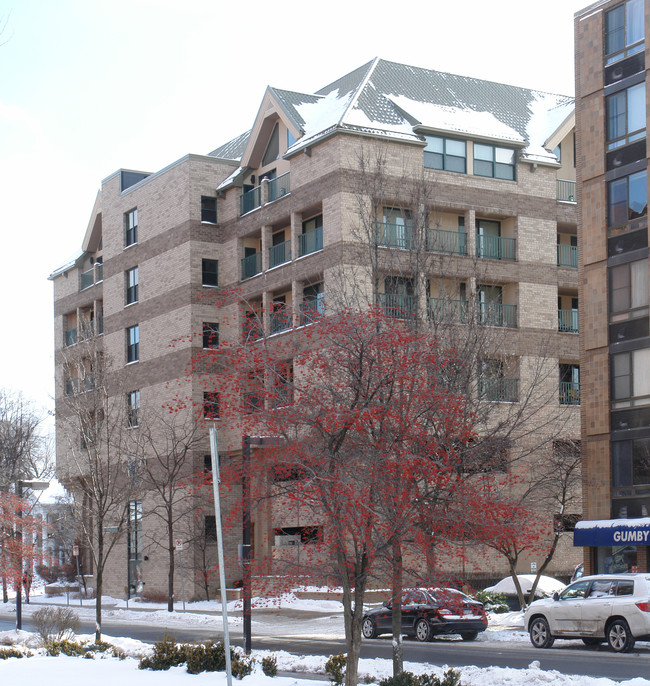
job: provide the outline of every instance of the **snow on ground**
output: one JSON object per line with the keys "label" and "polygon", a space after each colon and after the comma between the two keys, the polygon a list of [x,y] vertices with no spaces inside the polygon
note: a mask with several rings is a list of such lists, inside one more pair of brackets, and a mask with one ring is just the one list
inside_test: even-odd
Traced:
{"label": "snow on ground", "polygon": [[[101,656],[91,660],[64,656],[54,657],[43,655],[38,637],[30,632],[0,631],[0,644],[21,647],[34,653],[32,657],[0,660],[0,683],[4,686],[22,686],[28,679],[30,683],[46,683],[50,686],[67,686],[71,683],[91,683],[95,686],[131,685],[184,686],[207,684],[225,686],[227,677],[222,673],[187,674],[184,665],[162,673],[138,669],[138,658],[151,650],[149,645],[133,639],[103,635],[104,640],[114,645],[129,657],[123,660]],[[253,635],[264,634],[337,637],[343,636],[342,607],[338,601],[301,600],[293,593],[272,600],[255,602],[258,612],[253,612]],[[536,661],[524,669],[463,667],[459,669],[463,686],[617,686],[650,686],[650,680],[640,678],[619,682],[605,678],[583,677],[542,670]],[[221,605],[213,601],[187,604],[183,614],[182,603],[177,603],[175,613],[168,613],[164,604],[130,602],[128,611],[124,600],[104,597],[105,616],[115,620],[134,621],[163,626],[213,626],[218,630],[221,626]],[[252,651],[257,663],[254,673],[241,680],[242,686],[314,686],[310,675],[325,674],[326,657],[305,655],[297,656],[286,652]],[[528,635],[524,631],[521,611],[491,616],[489,629],[478,637],[477,642],[528,642]],[[373,677],[378,681],[392,674],[392,662],[385,659],[360,659],[360,678]],[[261,670],[261,658],[272,653],[276,658],[280,672],[293,672],[292,676],[266,677]],[[431,673],[441,676],[448,666],[406,662],[405,669],[415,673]],[[50,598],[39,596],[23,608],[26,617],[43,604],[68,604],[65,596]],[[94,602],[83,600],[84,606],[79,609],[78,600],[70,599],[70,606],[81,616],[94,618]],[[229,616],[229,624],[235,635],[241,632],[241,616]],[[241,611],[238,600],[228,604],[228,613]],[[0,614],[8,614],[14,607],[0,604]],[[92,642],[92,635],[79,636],[78,640]]]}

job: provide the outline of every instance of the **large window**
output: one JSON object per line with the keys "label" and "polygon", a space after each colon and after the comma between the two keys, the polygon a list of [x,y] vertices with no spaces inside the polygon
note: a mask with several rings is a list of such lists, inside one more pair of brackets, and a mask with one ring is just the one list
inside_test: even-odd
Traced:
{"label": "large window", "polygon": [[611,355],[611,389],[612,399],[616,408],[629,407],[650,404],[650,351],[650,347],[638,350]]}
{"label": "large window", "polygon": [[612,486],[616,488],[650,484],[650,439],[646,438],[636,440],[616,441],[611,443],[612,475]]}
{"label": "large window", "polygon": [[139,359],[139,325],[137,325],[126,328],[126,356],[127,364],[138,361]]}
{"label": "large window", "polygon": [[203,397],[203,416],[207,419],[213,420],[219,418],[219,394],[216,392],[204,392]]}
{"label": "large window", "polygon": [[201,196],[201,221],[213,224],[217,224],[217,200],[215,197],[205,196]]}
{"label": "large window", "polygon": [[605,13],[605,55],[607,64],[617,61],[637,52],[643,50],[644,32],[644,0],[628,0],[628,1]]}
{"label": "large window", "polygon": [[140,407],[140,390],[136,390],[128,393],[126,398],[127,404],[127,425],[130,427],[134,427],[138,426],[138,414]]}
{"label": "large window", "polygon": [[497,178],[498,179],[511,180],[515,180],[515,151],[511,149],[476,143],[474,143],[474,175]]}
{"label": "large window", "polygon": [[125,279],[126,293],[125,297],[126,305],[132,304],[138,301],[138,285],[139,281],[138,272],[138,266],[130,269],[125,272]]}
{"label": "large window", "polygon": [[647,169],[621,178],[608,183],[607,201],[608,217],[608,227],[614,227],[622,226],[639,217],[647,215]]}
{"label": "large window", "polygon": [[125,248],[138,242],[137,230],[138,224],[138,213],[137,208],[131,210],[124,215],[125,231]]}
{"label": "large window", "polygon": [[202,329],[202,333],[203,349],[216,349],[219,345],[219,324],[214,322],[203,322]]}
{"label": "large window", "polygon": [[613,149],[631,142],[641,139],[645,136],[646,120],[645,83],[640,83],[609,96],[606,100],[607,135],[608,149]]}
{"label": "large window", "polygon": [[202,286],[218,286],[218,261],[214,259],[202,259]]}
{"label": "large window", "polygon": [[428,168],[455,172],[460,173],[466,173],[466,142],[458,140],[432,136],[425,136],[427,144],[424,149],[424,167]]}
{"label": "large window", "polygon": [[648,314],[649,294],[649,286],[648,261],[644,259],[612,267],[609,271],[610,281],[610,321],[615,322]]}
{"label": "large window", "polygon": [[128,505],[128,519],[127,523],[128,537],[128,547],[127,551],[128,563],[128,595],[130,596],[142,593],[144,584],[142,577],[143,545],[142,538],[142,501],[130,501]]}

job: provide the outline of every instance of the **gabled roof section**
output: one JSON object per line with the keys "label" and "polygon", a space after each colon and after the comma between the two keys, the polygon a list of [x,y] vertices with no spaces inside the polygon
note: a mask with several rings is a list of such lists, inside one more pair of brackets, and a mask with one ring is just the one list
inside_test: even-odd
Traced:
{"label": "gabled roof section", "polygon": [[425,132],[504,144],[522,149],[522,159],[531,162],[557,164],[556,157],[545,148],[554,132],[568,120],[574,107],[573,98],[509,85],[420,68],[376,58],[310,95],[271,88],[267,89],[241,161],[242,166],[255,168],[262,155],[274,122],[281,118],[296,136],[296,143],[286,152],[287,157],[338,131],[343,131],[402,140],[423,144]]}
{"label": "gabled roof section", "polygon": [[92,253],[96,252],[100,244],[102,236],[102,224],[101,201],[101,190],[97,194],[87,229],[82,244],[82,250],[88,253]]}
{"label": "gabled roof section", "polygon": [[229,160],[238,161],[240,160],[246,148],[246,146],[250,137],[251,132],[250,130],[224,144],[208,154],[208,156]]}

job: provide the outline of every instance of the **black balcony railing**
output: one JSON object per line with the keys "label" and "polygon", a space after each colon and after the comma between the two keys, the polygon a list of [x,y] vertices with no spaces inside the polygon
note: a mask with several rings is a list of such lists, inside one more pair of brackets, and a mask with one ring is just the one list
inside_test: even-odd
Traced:
{"label": "black balcony railing", "polygon": [[274,334],[291,329],[293,325],[292,312],[284,307],[270,313],[269,319],[270,329],[270,333]]}
{"label": "black balcony railing", "polygon": [[299,235],[299,249],[300,257],[323,249],[323,231],[321,226]]}
{"label": "black balcony railing", "polygon": [[262,272],[262,252],[258,252],[241,259],[241,278],[242,280],[250,278]]}
{"label": "black balcony railing", "polygon": [[559,387],[559,401],[561,405],[567,405],[576,406],[580,405],[580,390],[579,383],[575,382],[560,382]]}
{"label": "black balcony railing", "polygon": [[573,309],[567,310],[560,309],[558,312],[558,331],[566,333],[579,333],[579,319],[578,310]]}
{"label": "black balcony railing", "polygon": [[486,326],[490,326],[512,328],[517,328],[517,305],[512,305],[493,302],[478,302],[478,319],[479,323]]}
{"label": "black balcony railing", "polygon": [[562,244],[557,244],[557,265],[566,267],[577,268],[578,264],[578,259],[577,246]]}
{"label": "black balcony railing", "polygon": [[288,172],[274,179],[269,180],[268,185],[268,201],[271,202],[289,193],[290,191],[290,173]]}
{"label": "black balcony railing", "polygon": [[454,300],[435,298],[430,298],[428,304],[428,316],[430,320],[437,322],[443,322],[457,324],[467,323],[468,311],[468,304],[467,300]]}
{"label": "black balcony railing", "polygon": [[286,241],[268,248],[269,254],[269,268],[271,268],[290,261],[291,259],[291,241]]}
{"label": "black balcony railing", "polygon": [[256,187],[243,193],[240,197],[240,214],[243,215],[261,206],[261,186]]}
{"label": "black balcony railing", "polygon": [[377,222],[375,225],[375,233],[377,244],[383,247],[403,249],[412,249],[414,246],[414,231],[413,227],[402,224],[383,222]]}
{"label": "black balcony railing", "polygon": [[485,235],[477,235],[476,240],[476,254],[479,258],[503,260],[516,261],[516,239],[499,236]]}
{"label": "black balcony railing", "polygon": [[427,229],[427,250],[433,252],[438,252],[459,255],[467,255],[467,233],[433,229]]}
{"label": "black balcony railing", "polygon": [[576,181],[563,180],[557,179],[557,200],[563,202],[576,202],[577,198],[576,193]]}
{"label": "black balcony railing", "polygon": [[319,320],[324,313],[324,301],[321,297],[303,301],[301,308],[301,312],[300,323],[302,326],[313,323]]}
{"label": "black balcony railing", "polygon": [[378,304],[387,316],[398,319],[414,319],[416,316],[416,298],[412,295],[406,295],[388,294],[384,293],[377,296]]}
{"label": "black balcony railing", "polygon": [[479,386],[478,390],[480,399],[488,401],[499,402],[518,402],[518,392],[519,380],[515,379],[498,377],[498,378],[487,377],[479,378]]}

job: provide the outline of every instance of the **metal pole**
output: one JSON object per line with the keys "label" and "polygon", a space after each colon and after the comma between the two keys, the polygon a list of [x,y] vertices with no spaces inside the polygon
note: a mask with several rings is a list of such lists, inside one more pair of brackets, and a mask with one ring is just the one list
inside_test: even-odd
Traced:
{"label": "metal pole", "polygon": [[243,596],[243,629],[245,654],[249,655],[251,651],[251,604],[252,592],[250,559],[251,547],[251,514],[250,491],[250,447],[251,441],[250,436],[245,435],[242,440],[242,473],[241,477],[242,485],[242,550],[243,582],[242,586]]}
{"label": "metal pole", "polygon": [[23,495],[22,486],[22,480],[16,481],[16,494],[19,502],[18,503],[16,529],[16,538],[18,545],[18,582],[16,590],[16,630],[22,630],[22,585],[23,581],[22,574],[23,561],[22,548],[22,499]]}
{"label": "metal pole", "polygon": [[228,621],[227,598],[225,578],[224,555],[219,486],[220,480],[219,474],[217,432],[214,425],[210,430],[211,461],[213,484],[213,488],[215,508],[215,521],[217,537],[219,568],[220,592],[222,611],[226,668],[227,682],[228,686],[232,686],[232,674],[229,630]]}
{"label": "metal pole", "polygon": [[181,577],[182,602],[183,608],[183,612],[187,611],[186,610],[185,598],[184,581],[183,567],[182,558],[182,548],[179,552],[180,571]]}

